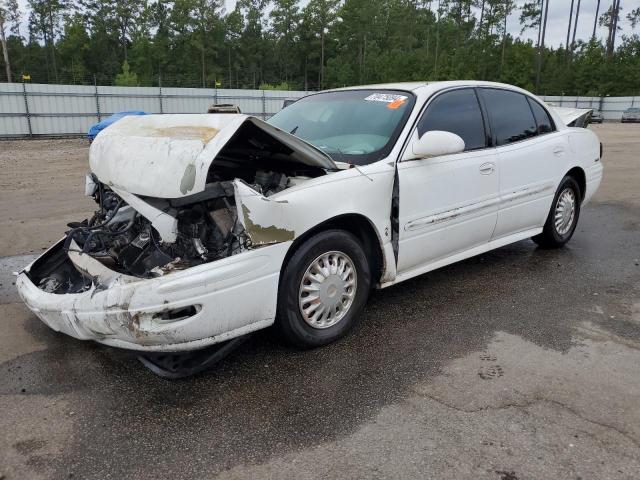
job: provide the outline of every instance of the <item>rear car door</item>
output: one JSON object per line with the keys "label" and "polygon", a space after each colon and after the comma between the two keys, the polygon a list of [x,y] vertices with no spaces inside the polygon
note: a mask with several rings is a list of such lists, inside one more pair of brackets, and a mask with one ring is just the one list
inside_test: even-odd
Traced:
{"label": "rear car door", "polygon": [[493,143],[496,147],[500,177],[500,206],[495,230],[491,238],[496,239],[544,225],[557,186],[570,151],[566,136],[556,130],[554,123],[546,108],[534,99],[516,91],[494,88],[478,88],[490,122]]}
{"label": "rear car door", "polygon": [[461,153],[418,159],[405,155],[398,165],[399,197],[398,227],[399,233],[398,260],[398,274],[404,273],[489,241],[495,226],[497,216],[498,190],[497,158],[489,143],[484,117],[475,90],[471,88],[460,88],[439,93],[431,99],[419,120],[410,141],[420,138],[425,132],[436,130],[452,132],[460,136],[465,142],[465,151]]}

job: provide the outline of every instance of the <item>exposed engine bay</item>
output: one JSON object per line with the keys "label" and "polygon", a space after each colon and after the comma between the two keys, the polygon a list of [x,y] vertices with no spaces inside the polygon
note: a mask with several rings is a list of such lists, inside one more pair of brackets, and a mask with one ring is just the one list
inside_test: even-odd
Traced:
{"label": "exposed engine bay", "polygon": [[[75,252],[88,255],[98,260],[112,270],[135,277],[150,278],[166,273],[169,269],[182,269],[234,255],[252,247],[251,241],[238,217],[232,180],[222,180],[211,183],[204,192],[188,197],[168,201],[169,213],[177,219],[177,239],[174,243],[164,242],[150,221],[124,202],[116,193],[93,177],[95,190],[91,193],[99,207],[91,218],[78,223],[70,223],[64,246],[65,252]],[[290,177],[283,173],[259,170],[255,172],[251,188],[267,197],[308,178],[304,176]],[[42,279],[43,289],[54,292],[65,289],[64,285],[47,277]]]}
{"label": "exposed engine bay", "polygon": [[[32,266],[29,276],[41,290],[55,294],[78,293],[92,288],[106,288],[118,277],[125,281],[133,281],[137,278],[153,278],[231,256],[253,248],[284,241],[281,231],[267,223],[261,232],[254,231],[256,224],[248,216],[249,210],[239,198],[243,195],[265,198],[336,169],[335,165],[325,155],[294,137],[271,127],[254,118],[238,115],[203,116],[150,116],[127,123],[126,118],[102,132],[92,144],[90,158],[93,173],[87,175],[85,193],[94,199],[98,207],[90,218],[69,224],[62,248],[45,255]],[[216,138],[226,136],[225,140],[216,143]]]}

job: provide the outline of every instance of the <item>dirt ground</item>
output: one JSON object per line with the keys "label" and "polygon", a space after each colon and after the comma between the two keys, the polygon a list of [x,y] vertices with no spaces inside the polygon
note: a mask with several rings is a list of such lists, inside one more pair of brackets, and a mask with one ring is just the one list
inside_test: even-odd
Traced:
{"label": "dirt ground", "polygon": [[182,478],[275,479],[412,478],[490,480],[639,479],[640,464],[640,125],[605,124],[594,127],[604,145],[605,179],[593,202],[582,210],[574,238],[561,250],[542,250],[528,239],[432,272],[390,288],[372,292],[359,327],[343,339],[324,348],[300,351],[285,345],[270,329],[258,332],[208,372],[179,381],[166,381],[148,372],[129,354],[91,342],[79,341],[49,329],[19,301],[10,272],[24,266],[33,255],[7,257],[41,250],[61,236],[66,222],[85,218],[94,205],[82,195],[88,148],[84,140],[0,141],[0,479],[147,479]]}
{"label": "dirt ground", "polygon": [[[0,237],[0,257],[37,252],[46,248],[63,235],[66,223],[85,219],[96,206],[92,200],[84,196],[85,174],[89,171],[88,158],[89,145],[86,139],[60,139],[56,140],[36,140],[0,141],[0,223],[2,230]],[[607,124],[591,126],[596,131],[604,145],[605,180],[597,194],[595,201],[606,202],[623,199],[628,203],[640,206],[640,187],[635,174],[639,168],[640,134],[640,124]]]}
{"label": "dirt ground", "polygon": [[86,139],[62,139],[58,140],[36,140],[0,141],[0,223],[2,230],[0,237],[0,256],[4,256],[36,252],[49,246],[64,235],[66,223],[82,219],[92,212],[95,205],[92,199],[84,196],[85,173],[89,171],[88,158],[89,145]]}

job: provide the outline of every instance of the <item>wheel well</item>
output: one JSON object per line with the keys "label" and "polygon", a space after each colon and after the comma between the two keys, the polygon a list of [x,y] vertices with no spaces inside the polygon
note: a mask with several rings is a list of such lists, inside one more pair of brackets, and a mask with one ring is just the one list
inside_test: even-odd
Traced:
{"label": "wheel well", "polygon": [[583,169],[579,167],[573,167],[566,175],[574,178],[578,184],[580,189],[580,193],[581,201],[584,197],[586,192],[586,177],[585,173]]}
{"label": "wheel well", "polygon": [[360,242],[368,259],[372,259],[370,266],[373,283],[377,282],[382,277],[383,263],[383,254],[379,238],[371,222],[365,216],[358,214],[345,214],[327,220],[309,230],[299,237],[294,240],[285,257],[280,275],[281,277],[289,260],[297,250],[307,239],[320,232],[332,229],[339,229],[352,233]]}

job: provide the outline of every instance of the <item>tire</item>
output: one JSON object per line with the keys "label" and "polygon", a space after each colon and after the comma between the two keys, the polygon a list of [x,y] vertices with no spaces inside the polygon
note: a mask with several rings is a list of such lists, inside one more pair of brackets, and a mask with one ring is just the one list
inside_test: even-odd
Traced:
{"label": "tire", "polygon": [[[561,182],[556,192],[546,221],[542,233],[531,238],[542,248],[559,248],[566,244],[572,237],[578,222],[582,198],[579,186],[576,180],[571,176],[565,176]],[[572,200],[573,204],[573,213],[572,216],[567,208],[570,204]],[[558,214],[561,217],[556,222]]]}
{"label": "tire", "polygon": [[[360,243],[354,235],[342,230],[333,229],[316,234],[307,240],[290,258],[284,270],[280,283],[276,326],[287,341],[297,347],[312,348],[328,344],[340,338],[353,328],[360,318],[368,297],[371,284],[370,266]],[[321,269],[328,268],[329,276],[318,275]],[[303,316],[303,308],[309,313]],[[349,265],[352,273],[348,275]],[[319,299],[312,299],[316,294]],[[323,310],[322,314],[318,315],[319,310]],[[304,301],[308,298],[315,301]]]}

